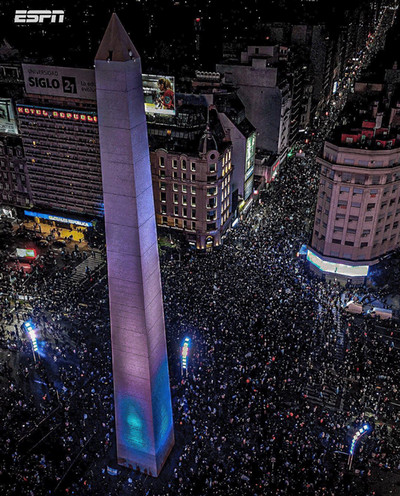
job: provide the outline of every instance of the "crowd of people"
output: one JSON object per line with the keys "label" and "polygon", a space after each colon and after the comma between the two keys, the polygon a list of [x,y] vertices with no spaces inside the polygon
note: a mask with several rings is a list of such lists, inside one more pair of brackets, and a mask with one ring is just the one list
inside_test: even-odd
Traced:
{"label": "crowd of people", "polygon": [[[115,449],[111,357],[106,285],[98,284],[95,289],[65,284],[73,259],[64,256],[62,263],[44,262],[26,282],[23,274],[14,278],[2,303],[2,377],[1,476],[7,494],[29,495],[50,494],[152,494],[156,495],[207,494],[220,495],[310,494],[315,495],[370,494],[371,479],[383,470],[400,470],[400,455],[397,449],[399,356],[395,341],[399,334],[395,323],[386,324],[385,332],[378,332],[372,320],[357,320],[340,312],[342,289],[337,282],[326,282],[313,275],[296,251],[306,238],[317,185],[317,172],[314,157],[318,143],[318,135],[307,151],[307,158],[293,158],[282,170],[278,181],[258,198],[247,217],[227,235],[222,249],[209,254],[193,254],[162,262],[162,274],[172,393],[177,445],[171,456],[176,462],[159,481],[122,471],[118,477],[108,474],[106,464]],[[356,452],[352,472],[347,471],[349,444],[358,427],[367,421],[372,428]],[[30,341],[22,334],[21,323],[30,318],[39,330],[39,354],[33,362]],[[191,337],[188,375],[181,376],[179,348],[184,336]],[[29,302],[18,299],[21,293],[31,296]]]}
{"label": "crowd of people", "polygon": [[[148,496],[205,495],[263,495],[366,496],[379,495],[379,479],[390,478],[400,469],[400,452],[398,448],[400,360],[397,322],[385,322],[378,327],[374,321],[343,314],[341,307],[343,289],[337,281],[323,281],[311,272],[305,260],[296,255],[302,243],[307,243],[318,185],[318,170],[314,155],[320,152],[324,135],[322,130],[304,147],[305,157],[289,158],[280,171],[279,179],[255,200],[248,214],[226,236],[221,249],[205,254],[190,253],[161,264],[176,445],[159,480],[120,468],[117,476],[106,468],[115,458],[113,383],[106,279],[72,286],[69,278],[76,264],[86,256],[80,248],[53,258],[46,255],[29,278],[23,271],[4,275],[1,282],[3,296],[0,305],[0,393],[2,397],[0,433],[0,481],[2,494],[24,496],[55,494],[94,495],[142,494]],[[351,469],[348,464],[350,442],[360,426],[367,424],[370,429],[356,447]],[[186,336],[191,338],[187,374],[181,375],[180,346]],[[37,329],[38,353],[32,354],[32,344],[21,325],[29,319]],[[349,284],[346,289],[348,298],[357,290]]]}

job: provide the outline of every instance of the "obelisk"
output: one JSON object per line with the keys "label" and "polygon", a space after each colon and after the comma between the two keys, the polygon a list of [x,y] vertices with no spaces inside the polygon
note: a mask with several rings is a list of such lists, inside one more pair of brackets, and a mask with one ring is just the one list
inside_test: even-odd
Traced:
{"label": "obelisk", "polygon": [[117,450],[118,463],[157,477],[174,444],[174,435],[161,284],[152,183],[142,82],[141,60],[138,53],[116,14],[113,13],[95,58],[95,69],[105,220],[112,350]]}

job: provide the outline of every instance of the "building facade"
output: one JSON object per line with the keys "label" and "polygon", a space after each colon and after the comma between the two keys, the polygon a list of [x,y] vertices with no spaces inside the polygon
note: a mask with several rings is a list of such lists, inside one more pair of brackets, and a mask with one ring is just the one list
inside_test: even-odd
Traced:
{"label": "building facade", "polygon": [[[389,133],[387,129],[374,129],[374,123],[364,122],[361,129],[340,134],[337,141],[325,142],[323,156],[317,160],[321,165],[320,181],[311,247],[314,254],[325,262],[348,265],[353,267],[362,266],[367,267],[378,262],[380,257],[400,247],[400,143],[396,136]],[[340,267],[336,272],[340,274]]]}
{"label": "building facade", "polygon": [[198,151],[180,152],[163,148],[157,148],[151,151],[150,156],[152,171],[155,211],[158,225],[183,231],[187,237],[190,245],[199,249],[209,249],[220,245],[222,235],[229,225],[231,210],[232,147],[229,142],[219,146],[208,127],[199,141]]}
{"label": "building facade", "polygon": [[238,88],[237,92],[244,104],[249,121],[254,125],[257,131],[256,147],[274,152],[283,157],[286,153],[289,143],[291,97],[289,84],[284,72],[279,69],[281,63],[279,50],[279,46],[249,46],[246,52],[242,52],[240,61],[230,62],[225,62],[216,66],[216,70],[224,75],[225,82],[230,83]]}
{"label": "building facade", "polygon": [[26,160],[25,160],[21,138],[16,135],[14,136],[10,135],[0,134],[0,205],[7,207],[14,207],[29,208],[31,205],[31,195],[29,179],[27,172]]}
{"label": "building facade", "polygon": [[36,208],[83,214],[90,216],[99,216],[103,214],[103,208],[97,112],[95,105],[76,105],[72,102],[63,102],[59,100],[31,98],[20,101],[17,105],[18,118],[26,159],[32,194],[32,201]]}

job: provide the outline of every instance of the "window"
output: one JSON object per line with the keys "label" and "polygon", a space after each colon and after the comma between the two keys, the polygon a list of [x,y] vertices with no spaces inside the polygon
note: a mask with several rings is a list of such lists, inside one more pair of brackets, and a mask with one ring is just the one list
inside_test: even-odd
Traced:
{"label": "window", "polygon": [[173,191],[178,191],[178,184],[174,183],[173,184]]}
{"label": "window", "polygon": [[368,242],[363,242],[360,244],[360,248],[363,248],[368,246]]}
{"label": "window", "polygon": [[179,220],[178,219],[174,219],[174,225],[175,227],[179,227]]}
{"label": "window", "polygon": [[350,187],[341,186],[340,189],[340,193],[350,192],[348,191],[350,191]]}
{"label": "window", "polygon": [[342,176],[342,182],[351,182],[352,176],[352,174],[348,173],[343,173]]}
{"label": "window", "polygon": [[353,193],[353,195],[362,194],[363,194],[363,189],[359,188],[354,188]]}
{"label": "window", "polygon": [[354,242],[350,241],[345,241],[345,245],[348,246],[354,246]]}
{"label": "window", "polygon": [[182,192],[186,193],[187,191],[187,185],[182,185]]}
{"label": "window", "polygon": [[338,207],[344,209],[347,207],[347,201],[341,200],[339,200],[338,203]]}
{"label": "window", "polygon": [[375,203],[368,203],[367,206],[367,211],[369,211],[375,208]]}
{"label": "window", "polygon": [[166,205],[161,205],[161,212],[162,214],[166,214],[167,213],[166,208],[167,208]]}
{"label": "window", "polygon": [[207,181],[208,183],[212,183],[216,181],[217,180],[217,176],[215,175],[213,176],[207,176]]}
{"label": "window", "polygon": [[373,221],[373,217],[371,216],[366,216],[365,219],[366,222],[370,222]]}
{"label": "window", "polygon": [[347,234],[354,234],[356,233],[356,229],[348,228],[347,230]]}
{"label": "window", "polygon": [[217,188],[215,187],[211,188],[207,188],[207,196],[212,196],[216,194],[217,192]]}
{"label": "window", "polygon": [[209,166],[209,172],[212,173],[216,172],[216,163],[211,163]]}
{"label": "window", "polygon": [[160,196],[161,202],[166,202],[166,194],[165,192],[161,192]]}
{"label": "window", "polygon": [[178,160],[174,159],[172,161],[172,167],[173,169],[177,169],[177,161]]}
{"label": "window", "polygon": [[207,231],[212,231],[216,229],[216,224],[215,222],[213,223],[207,224]]}
{"label": "window", "polygon": [[207,221],[210,221],[215,220],[216,216],[216,211],[214,210],[210,211],[208,211],[207,214]]}
{"label": "window", "polygon": [[365,175],[361,175],[357,174],[355,176],[355,183],[358,184],[365,184]]}
{"label": "window", "polygon": [[362,232],[362,236],[364,237],[370,234],[371,232],[371,230],[369,229],[364,229]]}
{"label": "window", "polygon": [[337,244],[341,244],[341,240],[339,239],[332,239],[332,243]]}
{"label": "window", "polygon": [[373,176],[372,177],[372,184],[380,184],[380,176],[375,175]]}
{"label": "window", "polygon": [[334,229],[334,233],[339,232],[343,232],[343,227],[335,226]]}
{"label": "window", "polygon": [[164,157],[159,157],[159,165],[160,167],[164,167],[165,165],[164,161]]}
{"label": "window", "polygon": [[186,170],[186,160],[182,160],[181,162],[181,166],[182,170]]}
{"label": "window", "polygon": [[174,203],[178,203],[178,194],[175,193],[174,196]]}
{"label": "window", "polygon": [[192,182],[196,181],[196,175],[195,174],[191,174],[191,181],[194,181]]}
{"label": "window", "polygon": [[178,178],[178,174],[175,170],[173,173],[173,178],[176,179]]}
{"label": "window", "polygon": [[191,222],[191,229],[194,230],[196,229],[196,222]]}
{"label": "window", "polygon": [[191,206],[195,207],[196,205],[196,199],[195,197],[191,197]]}
{"label": "window", "polygon": [[351,205],[352,207],[359,208],[361,207],[361,203],[359,202],[352,202]]}
{"label": "window", "polygon": [[178,206],[175,206],[174,209],[174,215],[177,216],[179,215],[179,210]]}
{"label": "window", "polygon": [[183,209],[183,217],[187,217],[187,209],[185,206]]}
{"label": "window", "polygon": [[164,191],[166,190],[166,183],[162,182],[160,184],[160,189]]}
{"label": "window", "polygon": [[191,162],[191,171],[196,171],[196,164],[195,162]]}
{"label": "window", "polygon": [[186,180],[186,173],[182,173],[181,176],[182,180]]}
{"label": "window", "polygon": [[359,217],[358,216],[350,215],[349,218],[349,222],[355,222],[359,220]]}
{"label": "window", "polygon": [[192,186],[191,187],[191,194],[194,195],[196,194],[196,187]]}
{"label": "window", "polygon": [[167,217],[162,217],[162,223],[165,225],[169,224],[168,223],[168,221]]}
{"label": "window", "polygon": [[196,217],[196,209],[192,209],[191,211],[191,215],[192,219],[195,219]]}
{"label": "window", "polygon": [[159,174],[161,179],[165,179],[166,175],[165,177],[165,172],[164,170],[160,170]]}
{"label": "window", "polygon": [[182,201],[183,205],[187,205],[187,195],[183,195],[182,197]]}
{"label": "window", "polygon": [[344,219],[345,218],[345,214],[343,214],[337,213],[336,216],[336,220]]}

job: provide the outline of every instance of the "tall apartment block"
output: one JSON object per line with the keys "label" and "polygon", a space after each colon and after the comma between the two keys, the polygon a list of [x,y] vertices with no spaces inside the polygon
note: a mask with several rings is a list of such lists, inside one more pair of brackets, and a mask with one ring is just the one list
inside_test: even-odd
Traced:
{"label": "tall apartment block", "polygon": [[117,451],[118,463],[154,476],[158,475],[174,444],[174,435],[160,272],[154,207],[140,57],[117,16],[113,14],[106,30],[95,59],[96,91],[98,108],[101,163],[105,216],[114,390]]}
{"label": "tall apartment block", "polygon": [[369,266],[378,262],[380,257],[400,247],[400,142],[397,135],[386,128],[376,128],[376,122],[364,121],[359,129],[345,131],[341,129],[335,137],[325,142],[323,156],[317,160],[321,165],[320,181],[313,233],[309,258],[312,263],[324,271],[351,276],[366,276]]}
{"label": "tall apartment block", "polygon": [[97,113],[95,94],[94,71],[87,69],[78,69],[48,66],[23,65],[26,93],[26,97],[17,101],[17,114],[26,158],[32,193],[32,200],[35,208],[97,216],[103,215],[103,207]]}
{"label": "tall apartment block", "polygon": [[279,69],[280,55],[280,46],[249,46],[246,51],[241,53],[240,61],[227,61],[216,65],[216,70],[224,75],[225,82],[230,83],[238,88],[237,92],[244,104],[249,121],[254,125],[257,131],[256,146],[262,149],[271,151],[284,158],[289,144],[291,98],[289,84],[285,74]]}

